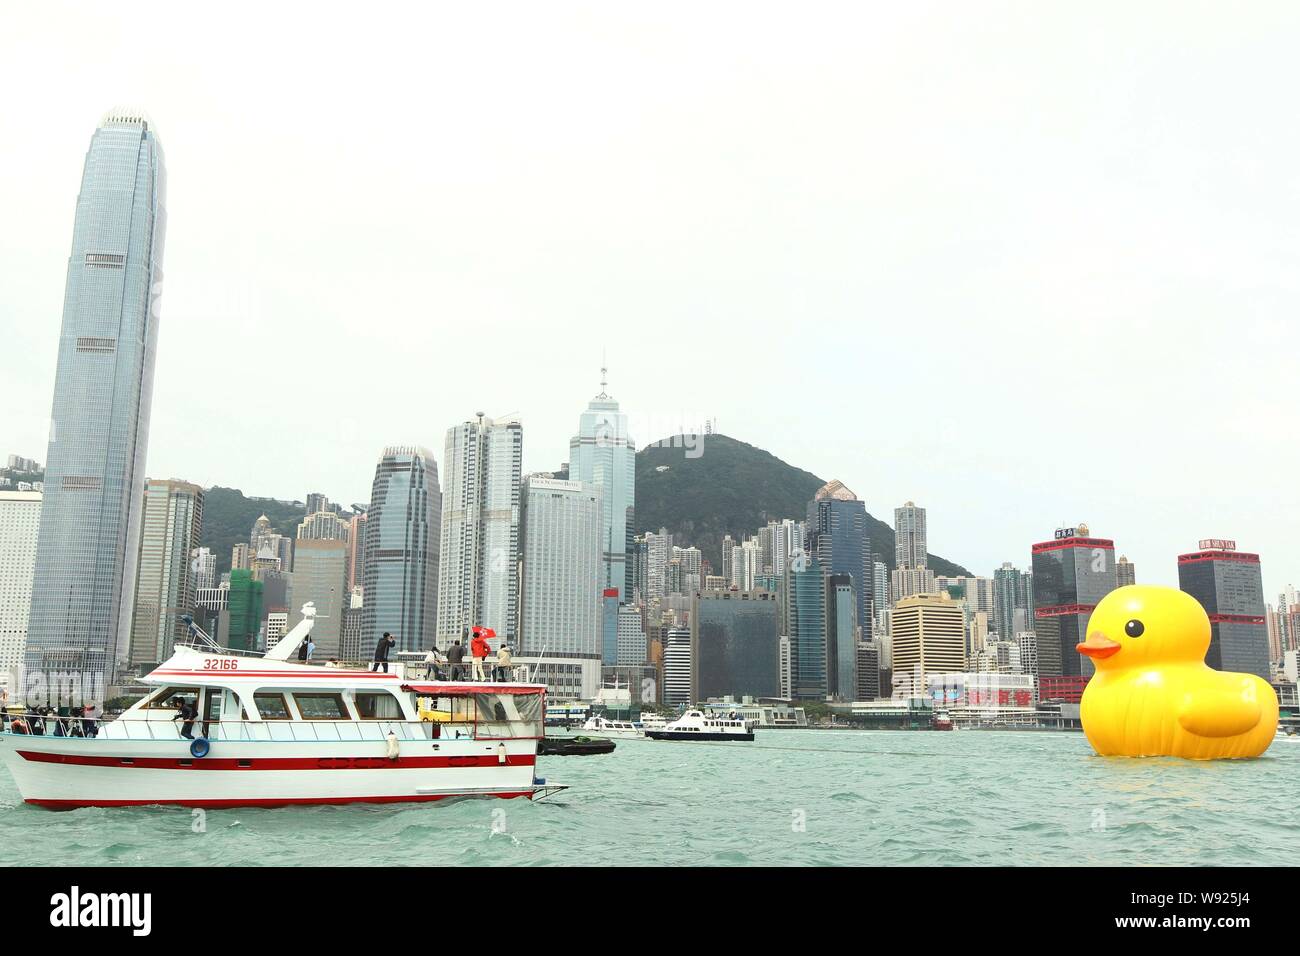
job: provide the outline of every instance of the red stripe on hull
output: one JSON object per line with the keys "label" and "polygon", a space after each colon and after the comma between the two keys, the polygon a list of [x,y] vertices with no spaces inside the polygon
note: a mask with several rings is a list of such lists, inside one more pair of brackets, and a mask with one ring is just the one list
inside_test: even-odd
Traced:
{"label": "red stripe on hull", "polygon": [[461,797],[492,797],[504,799],[533,796],[534,790],[488,793],[401,795],[391,795],[360,797],[321,797],[269,799],[237,798],[223,799],[173,800],[66,800],[28,799],[25,803],[49,809],[71,809],[97,807],[176,806],[211,809],[248,808],[274,808],[307,805],[342,805],[355,803],[381,804],[415,802],[428,802]]}
{"label": "red stripe on hull", "polygon": [[535,754],[508,754],[504,765],[496,754],[453,756],[406,757],[395,760],[380,756],[348,757],[258,758],[122,757],[66,754],[19,750],[17,754],[29,761],[70,765],[151,769],[236,771],[289,770],[293,771],[452,768],[535,765]]}

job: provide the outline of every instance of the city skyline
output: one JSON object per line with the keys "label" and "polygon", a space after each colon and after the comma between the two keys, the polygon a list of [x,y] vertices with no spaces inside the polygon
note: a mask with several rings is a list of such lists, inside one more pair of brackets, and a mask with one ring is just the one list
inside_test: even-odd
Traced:
{"label": "city skyline", "polygon": [[[579,32],[611,36],[610,53],[574,48],[545,18],[521,9],[530,41],[510,35],[478,66],[455,43],[489,29],[481,14],[443,12],[432,73],[416,84],[400,64],[356,88],[317,69],[325,88],[309,102],[207,69],[230,34],[221,23],[196,47],[159,7],[141,37],[177,62],[167,90],[129,49],[100,44],[101,12],[34,12],[0,43],[0,76],[48,79],[50,95],[12,107],[37,146],[1,159],[7,208],[30,229],[3,239],[1,322],[14,345],[0,361],[11,388],[9,451],[43,457],[76,164],[88,125],[117,97],[149,107],[169,144],[173,221],[149,474],[291,499],[316,486],[341,501],[365,500],[372,458],[388,443],[430,444],[469,406],[522,414],[530,436],[523,471],[553,470],[564,458],[576,403],[593,391],[602,348],[610,355],[611,382],[640,446],[710,416],[723,432],[856,490],[877,518],[911,498],[928,508],[932,549],[980,573],[1027,560],[1027,546],[1057,526],[1087,522],[1112,534],[1145,583],[1177,584],[1176,555],[1217,534],[1260,554],[1269,599],[1296,578],[1288,563],[1300,516],[1285,477],[1295,472],[1294,409],[1288,362],[1290,223],[1295,134],[1271,120],[1286,113],[1274,75],[1293,10],[1246,12],[1262,50],[1248,59],[1211,10],[1192,10],[1168,24],[1142,64],[1082,39],[1128,28],[1119,14],[1054,14],[1057,68],[1043,70],[1020,25],[995,8],[930,12],[843,14],[838,30],[812,29],[756,9],[742,31],[757,51],[785,42],[785,60],[758,59],[717,42],[734,23],[703,12],[679,72],[664,78],[679,37],[653,16],[589,10]],[[277,428],[246,429],[230,400],[267,386],[265,355],[294,355],[305,340],[346,353],[351,387],[277,410]],[[727,381],[802,347],[807,322],[842,341],[811,388],[733,389]],[[417,91],[490,75],[497,56],[536,66],[537,88],[520,103],[515,84],[472,85],[463,103],[435,97],[436,130],[406,121]],[[429,357],[470,352],[488,335],[515,338],[482,373],[420,375]],[[1067,445],[1058,454],[1015,458],[992,435],[992,414],[1011,409],[1025,433]],[[341,111],[368,116],[382,136],[345,139],[324,131]],[[309,203],[324,182],[348,184],[373,167],[385,173],[373,192],[332,189],[337,205]],[[965,44],[973,20],[1005,23],[1008,48]],[[938,111],[920,134],[906,94],[925,78],[939,86],[919,104]],[[882,429],[877,411],[905,395],[914,429]],[[55,24],[71,33],[58,61],[36,58]],[[390,411],[380,435],[356,403],[370,393]],[[697,108],[666,116],[656,107],[664,85]],[[534,361],[558,327],[579,343]],[[636,134],[590,121],[625,109]],[[1181,416],[1172,395],[1203,396],[1197,416]],[[1208,463],[1226,453],[1249,464],[1226,475]],[[309,68],[324,49],[284,54]],[[1013,82],[1018,67],[1037,70],[1033,87]],[[881,379],[854,374],[874,354]],[[844,114],[871,118],[848,131],[834,120]],[[873,430],[844,438],[856,415]],[[255,164],[246,153],[249,140],[268,146]],[[107,79],[109,103],[86,100]],[[334,39],[344,27],[328,20],[317,28]],[[756,88],[766,110],[744,110]],[[762,348],[740,341],[745,322]]]}

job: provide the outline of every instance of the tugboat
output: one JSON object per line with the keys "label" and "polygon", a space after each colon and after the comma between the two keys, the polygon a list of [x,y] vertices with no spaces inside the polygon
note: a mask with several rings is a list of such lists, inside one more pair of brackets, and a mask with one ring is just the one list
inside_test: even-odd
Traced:
{"label": "tugboat", "polygon": [[931,729],[938,730],[950,731],[954,729],[954,724],[947,712],[941,711],[934,714],[931,721]]}
{"label": "tugboat", "polygon": [[686,712],[681,718],[667,724],[661,729],[648,729],[644,732],[648,738],[657,740],[754,741],[753,727],[747,722],[739,718],[707,715],[698,709]]}

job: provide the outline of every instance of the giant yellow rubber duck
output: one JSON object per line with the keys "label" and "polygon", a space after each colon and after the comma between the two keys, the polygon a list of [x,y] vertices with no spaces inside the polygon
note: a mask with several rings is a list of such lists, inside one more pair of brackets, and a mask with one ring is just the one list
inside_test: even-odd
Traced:
{"label": "giant yellow rubber duck", "polygon": [[1102,756],[1177,756],[1195,760],[1258,757],[1273,741],[1278,721],[1278,700],[1272,687],[1256,675],[1213,670],[1203,662],[1211,640],[1210,622],[1204,609],[1193,597],[1177,589],[1131,584],[1111,592],[1097,605],[1089,621],[1087,639],[1076,648],[1092,660],[1097,670],[1081,697],[1081,724],[1090,743]]}

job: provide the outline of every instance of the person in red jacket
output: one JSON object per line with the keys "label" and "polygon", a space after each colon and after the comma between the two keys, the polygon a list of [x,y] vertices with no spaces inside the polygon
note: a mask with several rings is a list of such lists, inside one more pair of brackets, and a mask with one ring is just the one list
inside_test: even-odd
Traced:
{"label": "person in red jacket", "polygon": [[470,648],[473,665],[473,678],[477,680],[487,680],[484,665],[486,659],[491,653],[491,648],[481,628],[474,628]]}

